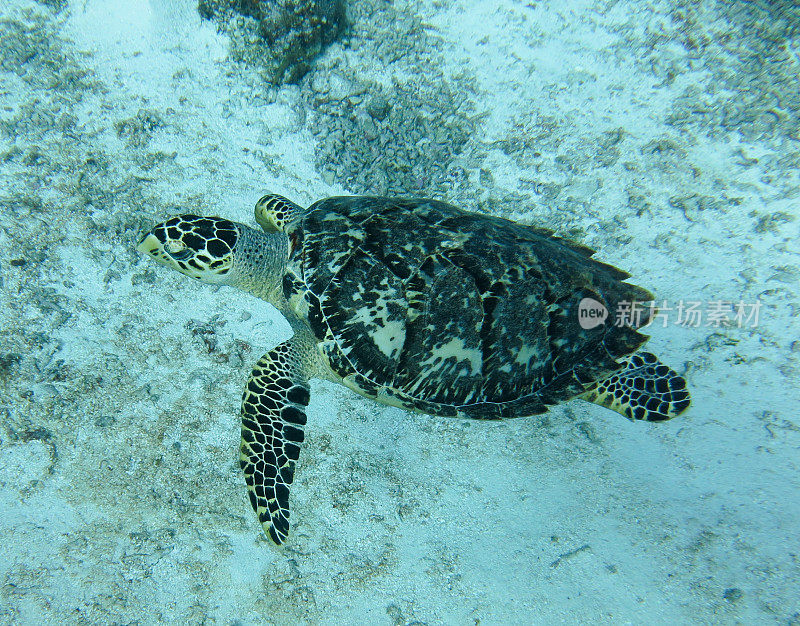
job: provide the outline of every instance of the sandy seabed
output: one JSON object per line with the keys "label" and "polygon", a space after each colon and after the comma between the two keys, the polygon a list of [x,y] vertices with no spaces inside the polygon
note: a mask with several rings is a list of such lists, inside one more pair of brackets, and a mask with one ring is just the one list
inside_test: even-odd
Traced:
{"label": "sandy seabed", "polygon": [[[434,624],[609,623],[800,623],[800,555],[798,251],[800,199],[800,11],[790,2],[580,0],[352,3],[347,37],[328,48],[298,85],[267,85],[257,65],[235,61],[232,41],[199,16],[192,0],[36,2],[9,0],[0,11],[0,306],[0,623]],[[304,446],[292,494],[292,541],[278,550],[262,536],[238,471],[238,408],[242,387],[255,360],[289,334],[288,326],[270,306],[240,292],[199,285],[141,259],[134,249],[139,234],[157,219],[182,210],[250,222],[253,203],[268,189],[304,204],[338,193],[429,195],[470,209],[544,226],[599,250],[597,257],[626,269],[664,305],[648,346],[690,381],[692,409],[668,424],[631,423],[601,408],[575,400],[534,418],[490,423],[433,418],[378,405],[334,384],[314,383]]]}

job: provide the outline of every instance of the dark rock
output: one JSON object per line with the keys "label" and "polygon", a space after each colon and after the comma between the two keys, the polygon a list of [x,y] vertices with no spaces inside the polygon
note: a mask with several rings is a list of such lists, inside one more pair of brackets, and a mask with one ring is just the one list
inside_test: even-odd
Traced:
{"label": "dark rock", "polygon": [[723,598],[731,602],[735,602],[743,598],[744,594],[741,589],[737,588],[726,588],[723,593]]}
{"label": "dark rock", "polygon": [[370,116],[379,121],[383,121],[387,116],[391,109],[391,105],[387,99],[380,95],[378,95],[373,97],[367,105],[366,109]]}
{"label": "dark rock", "polygon": [[346,24],[345,0],[200,0],[198,10],[202,17],[215,20],[221,29],[231,35],[235,58],[248,62],[262,62],[272,82],[276,84],[298,82],[308,71],[314,58],[341,34]]}

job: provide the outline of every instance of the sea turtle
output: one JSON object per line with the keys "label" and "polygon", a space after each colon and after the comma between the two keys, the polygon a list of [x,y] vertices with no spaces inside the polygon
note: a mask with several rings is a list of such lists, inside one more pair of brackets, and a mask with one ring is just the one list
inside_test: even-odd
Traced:
{"label": "sea turtle", "polygon": [[[294,335],[265,354],[255,365],[242,398],[240,460],[252,504],[267,535],[278,545],[287,539],[289,528],[289,492],[304,436],[310,377],[333,380],[379,402],[434,415],[492,419],[544,413],[549,406],[578,396],[637,420],[662,421],[682,413],[691,403],[684,379],[648,352],[635,352],[648,338],[636,331],[651,318],[652,310],[634,306],[654,299],[648,290],[623,282],[630,274],[593,259],[591,248],[556,237],[551,231],[463,210],[440,201],[375,197],[334,197],[321,200],[305,209],[281,196],[268,194],[255,203],[255,218],[262,230],[217,217],[178,215],[156,226],[139,241],[138,250],[166,266],[207,283],[239,287],[273,304],[290,322]],[[636,310],[621,320],[608,313]],[[580,317],[592,310],[596,319]]]}

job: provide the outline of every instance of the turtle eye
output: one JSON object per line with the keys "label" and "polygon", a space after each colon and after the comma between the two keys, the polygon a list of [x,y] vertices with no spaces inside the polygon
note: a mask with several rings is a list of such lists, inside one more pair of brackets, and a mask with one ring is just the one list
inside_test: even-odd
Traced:
{"label": "turtle eye", "polygon": [[192,252],[182,241],[172,240],[165,245],[165,250],[169,255],[171,257],[176,260],[185,260],[192,256]]}

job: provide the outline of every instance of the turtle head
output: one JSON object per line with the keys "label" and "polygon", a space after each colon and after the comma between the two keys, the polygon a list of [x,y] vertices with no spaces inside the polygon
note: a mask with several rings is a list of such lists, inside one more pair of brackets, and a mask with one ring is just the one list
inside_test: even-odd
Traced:
{"label": "turtle head", "polygon": [[239,226],[231,221],[216,217],[204,217],[188,214],[173,217],[157,226],[143,236],[137,247],[138,251],[153,258],[157,262],[193,278],[212,284],[223,284],[227,282],[234,264],[234,251],[240,236]]}

